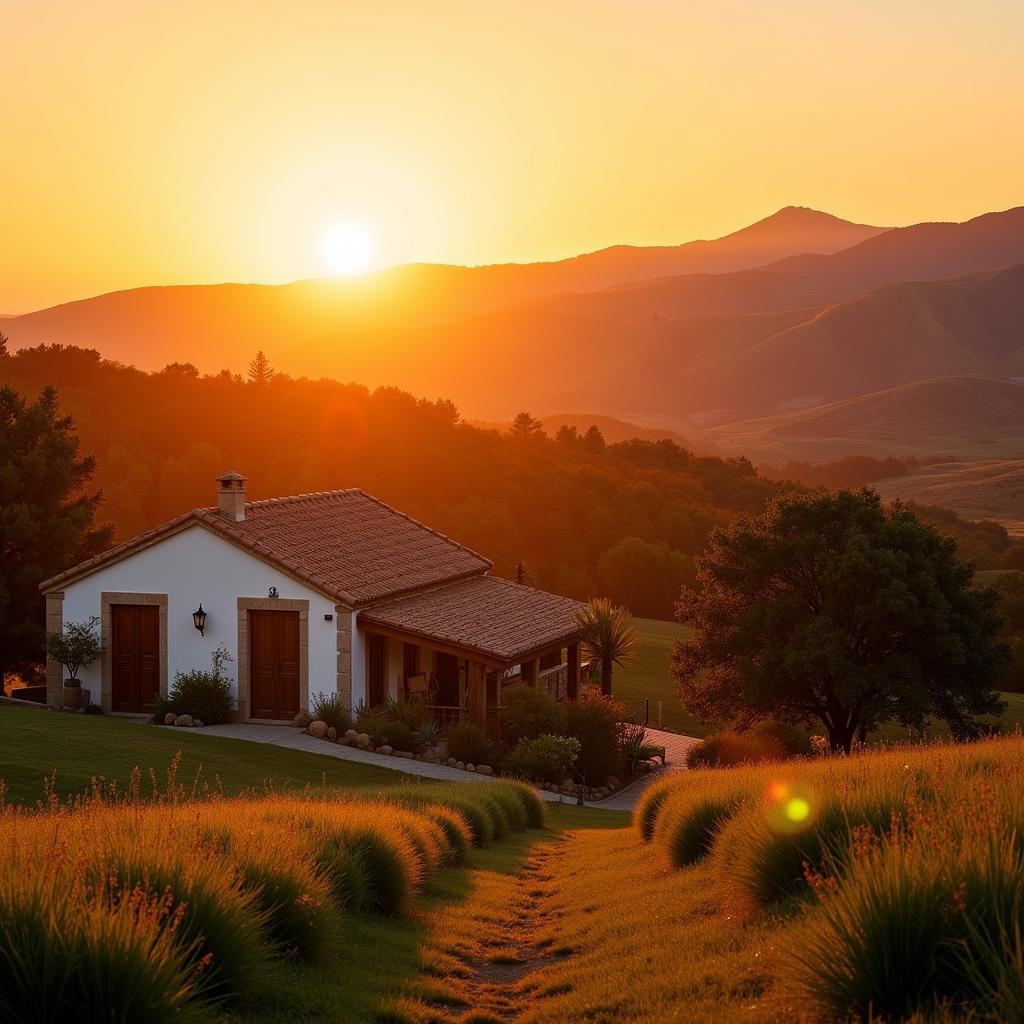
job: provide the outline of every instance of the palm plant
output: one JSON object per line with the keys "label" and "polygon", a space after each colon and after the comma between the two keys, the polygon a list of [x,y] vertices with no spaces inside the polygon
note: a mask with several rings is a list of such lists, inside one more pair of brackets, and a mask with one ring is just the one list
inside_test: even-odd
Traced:
{"label": "palm plant", "polygon": [[602,693],[609,696],[612,691],[613,665],[627,667],[633,663],[638,642],[638,635],[628,608],[614,604],[607,598],[593,598],[577,615],[577,620],[583,630],[583,642],[586,653],[600,664]]}

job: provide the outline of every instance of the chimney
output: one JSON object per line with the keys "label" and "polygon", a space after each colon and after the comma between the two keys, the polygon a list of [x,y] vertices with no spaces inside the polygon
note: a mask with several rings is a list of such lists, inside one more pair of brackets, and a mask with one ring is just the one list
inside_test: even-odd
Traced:
{"label": "chimney", "polygon": [[242,522],[245,518],[246,478],[237,472],[228,472],[217,478],[218,486],[218,502],[220,514],[235,522]]}

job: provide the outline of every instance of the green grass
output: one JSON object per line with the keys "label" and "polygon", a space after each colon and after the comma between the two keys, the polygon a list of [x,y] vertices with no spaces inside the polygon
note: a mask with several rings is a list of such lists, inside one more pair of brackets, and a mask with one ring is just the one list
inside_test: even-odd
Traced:
{"label": "green grass", "polygon": [[711,730],[683,710],[676,696],[674,684],[669,675],[669,652],[675,639],[688,637],[690,629],[674,622],[638,618],[634,620],[640,639],[634,664],[627,668],[615,666],[613,677],[613,694],[631,712],[646,699],[650,700],[650,727],[658,728],[658,701],[662,702],[662,727],[688,735],[702,736]]}
{"label": "green grass", "polygon": [[177,752],[182,754],[176,781],[189,792],[211,791],[231,795],[248,791],[289,790],[310,786],[360,787],[393,785],[406,779],[401,773],[324,756],[260,743],[206,736],[199,731],[171,730],[109,717],[65,714],[0,705],[0,777],[7,786],[6,801],[31,807],[45,798],[45,781],[53,775],[55,792],[62,798],[89,791],[93,777],[115,782],[120,790],[128,788],[134,768],[141,769],[143,793],[150,789],[150,769],[155,773],[162,790],[166,785],[168,769]]}

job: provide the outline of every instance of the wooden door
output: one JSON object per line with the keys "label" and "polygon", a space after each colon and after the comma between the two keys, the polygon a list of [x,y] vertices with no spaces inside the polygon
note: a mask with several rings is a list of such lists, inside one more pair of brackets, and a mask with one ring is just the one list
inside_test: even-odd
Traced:
{"label": "wooden door", "polygon": [[300,694],[299,613],[295,611],[249,610],[250,671],[250,717],[280,720],[291,720],[300,711]]}
{"label": "wooden door", "polygon": [[388,692],[387,679],[387,652],[388,642],[387,638],[376,634],[368,634],[367,693],[367,703],[370,708],[376,708],[385,704]]}
{"label": "wooden door", "polygon": [[111,709],[116,712],[144,713],[153,711],[154,703],[160,692],[160,642],[159,607],[155,605],[111,605]]}
{"label": "wooden door", "polygon": [[436,701],[438,705],[449,707],[461,707],[460,680],[460,668],[459,659],[454,655],[437,652],[436,657],[436,672],[438,688]]}

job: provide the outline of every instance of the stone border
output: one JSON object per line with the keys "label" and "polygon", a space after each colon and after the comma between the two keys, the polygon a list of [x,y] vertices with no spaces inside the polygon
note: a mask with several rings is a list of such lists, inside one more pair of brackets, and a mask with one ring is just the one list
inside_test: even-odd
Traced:
{"label": "stone border", "polygon": [[144,593],[101,592],[101,637],[104,647],[101,664],[100,706],[105,713],[112,712],[112,605],[128,605],[159,606],[159,695],[166,698],[168,691],[168,594]]}
{"label": "stone border", "polygon": [[297,611],[299,615],[299,702],[300,710],[309,708],[309,601],[302,599],[264,598],[248,598],[238,597],[237,602],[237,666],[238,720],[270,723],[279,721],[291,724],[291,720],[278,720],[249,717],[249,707],[251,700],[250,686],[251,682],[249,648],[249,610]]}

